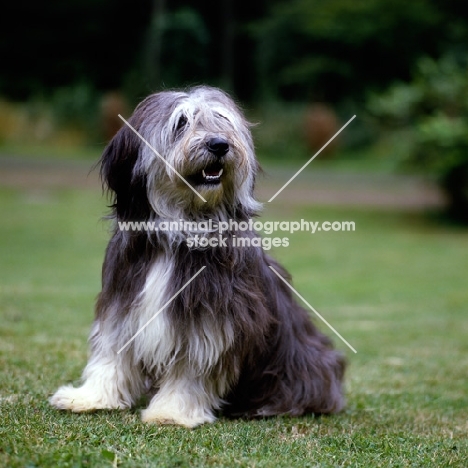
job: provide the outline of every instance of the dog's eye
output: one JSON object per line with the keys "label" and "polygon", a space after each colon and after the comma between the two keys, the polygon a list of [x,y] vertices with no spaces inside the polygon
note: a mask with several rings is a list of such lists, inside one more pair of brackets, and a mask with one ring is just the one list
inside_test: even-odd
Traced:
{"label": "dog's eye", "polygon": [[179,134],[184,129],[187,124],[187,119],[183,114],[179,119],[175,130],[176,134]]}
{"label": "dog's eye", "polygon": [[224,115],[220,113],[216,113],[216,117],[228,123],[231,123],[230,119]]}

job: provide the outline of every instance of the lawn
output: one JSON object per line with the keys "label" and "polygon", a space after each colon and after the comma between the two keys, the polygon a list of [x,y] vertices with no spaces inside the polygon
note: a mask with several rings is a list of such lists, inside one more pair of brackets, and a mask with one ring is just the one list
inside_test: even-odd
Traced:
{"label": "lawn", "polygon": [[48,396],[61,384],[78,380],[87,358],[87,336],[92,320],[94,299],[99,290],[101,263],[108,233],[106,224],[100,221],[106,205],[96,189],[30,190],[0,189],[0,259],[0,466],[11,467],[224,467],[421,467],[466,466],[468,455],[468,231],[438,223],[420,214],[293,206],[280,199],[266,210],[265,219],[352,220],[356,225],[356,232],[276,234],[289,237],[290,246],[277,248],[274,253],[292,272],[296,289],[358,350],[355,355],[320,322],[319,327],[331,336],[349,360],[346,387],[348,406],[344,413],[330,417],[277,418],[256,421],[224,420],[192,430],[142,425],[138,410],[78,415],[55,411],[47,403]]}

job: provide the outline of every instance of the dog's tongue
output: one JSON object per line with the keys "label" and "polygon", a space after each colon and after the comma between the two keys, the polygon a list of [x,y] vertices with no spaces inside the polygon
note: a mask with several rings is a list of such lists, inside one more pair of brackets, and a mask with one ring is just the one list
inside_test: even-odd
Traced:
{"label": "dog's tongue", "polygon": [[211,176],[215,177],[219,175],[219,169],[214,169],[208,170],[210,169],[205,169],[205,171],[204,171],[206,176]]}

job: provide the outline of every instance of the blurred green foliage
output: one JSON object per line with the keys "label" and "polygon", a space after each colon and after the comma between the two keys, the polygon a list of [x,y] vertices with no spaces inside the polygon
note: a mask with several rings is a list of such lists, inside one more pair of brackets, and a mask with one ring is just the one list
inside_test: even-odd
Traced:
{"label": "blurred green foliage", "polygon": [[424,57],[418,62],[413,78],[410,83],[396,83],[383,93],[370,95],[368,106],[369,111],[388,127],[393,127],[394,131],[404,130],[409,142],[405,156],[406,163],[430,173],[435,174],[450,198],[450,211],[457,218],[468,221],[468,64],[467,56],[461,59],[451,55],[446,55],[439,60]]}
{"label": "blurred green foliage", "polygon": [[51,97],[50,102],[54,120],[58,124],[83,126],[86,131],[95,134],[98,123],[99,107],[99,95],[94,87],[90,84],[83,82],[73,85],[59,88],[54,91]]}
{"label": "blurred green foliage", "polygon": [[7,2],[2,9],[0,48],[2,67],[0,74],[0,94],[9,99],[24,100],[41,93],[52,94],[55,89],[88,82],[101,92],[124,88],[136,99],[162,88],[183,86],[201,82],[225,86],[243,101],[281,99],[298,101],[323,100],[336,104],[347,99],[362,100],[369,89],[382,90],[396,80],[408,80],[414,63],[422,56],[439,57],[448,51],[464,53],[468,39],[468,5],[458,0],[355,0],[259,0],[247,3],[224,0],[218,2],[178,0],[144,0],[131,4],[122,0],[51,0],[44,3],[30,3],[26,9],[21,2]]}
{"label": "blurred green foliage", "polygon": [[358,99],[368,87],[382,88],[396,77],[407,78],[411,63],[425,50],[435,54],[440,37],[433,33],[444,15],[430,0],[360,0],[351,2],[347,0],[294,0],[286,2],[277,2],[267,17],[261,21],[255,32],[259,43],[259,55],[264,91],[269,95],[300,99],[310,98],[336,102],[353,95]]}

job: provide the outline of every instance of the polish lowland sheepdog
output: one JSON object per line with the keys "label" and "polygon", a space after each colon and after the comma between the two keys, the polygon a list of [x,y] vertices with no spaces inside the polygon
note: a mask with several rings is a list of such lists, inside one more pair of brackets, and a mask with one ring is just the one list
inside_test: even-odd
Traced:
{"label": "polish lowland sheepdog", "polygon": [[[248,221],[258,214],[261,207],[253,196],[255,177],[259,169],[248,123],[232,99],[219,89],[201,86],[184,92],[166,91],[151,95],[138,106],[129,121],[116,135],[104,151],[101,162],[101,176],[113,199],[114,231],[106,251],[102,275],[102,290],[97,299],[96,314],[90,337],[91,354],[79,387],[61,386],[49,401],[54,407],[75,412],[130,408],[145,394],[150,398],[148,407],[142,411],[142,421],[191,427],[215,420],[218,413],[233,417],[264,417],[278,415],[324,414],[338,412],[344,405],[342,382],[345,364],[341,355],[333,349],[330,340],[316,329],[306,312],[293,299],[290,290],[270,267],[289,282],[289,274],[263,251],[260,243],[236,248],[231,241],[217,247],[195,247],[187,242],[191,232],[121,230],[118,222],[133,221]],[[222,233],[228,240],[237,237],[260,238],[256,231],[230,231]],[[218,236],[218,232],[204,232],[204,236]]]}

